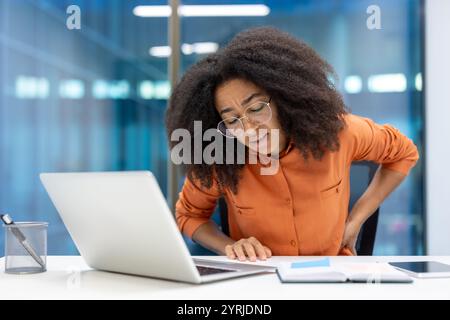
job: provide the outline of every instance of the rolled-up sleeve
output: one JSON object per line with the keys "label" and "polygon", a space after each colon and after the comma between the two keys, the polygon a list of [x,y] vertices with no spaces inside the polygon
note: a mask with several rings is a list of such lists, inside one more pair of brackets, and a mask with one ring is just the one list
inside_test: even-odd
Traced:
{"label": "rolled-up sleeve", "polygon": [[372,161],[381,164],[385,168],[393,170],[401,173],[407,175],[414,166],[419,158],[419,154],[417,148],[411,139],[402,134],[398,129],[388,124],[381,125],[376,123],[371,119],[349,114],[347,118],[348,129],[351,142],[351,149],[352,161],[364,161],[362,160]]}
{"label": "rolled-up sleeve", "polygon": [[188,178],[186,178],[182,189],[179,195],[179,199],[176,204],[176,222],[181,232],[191,238],[197,229],[204,223],[208,222],[215,208],[218,198],[221,196],[215,181],[210,189],[203,188],[198,181],[193,182]]}

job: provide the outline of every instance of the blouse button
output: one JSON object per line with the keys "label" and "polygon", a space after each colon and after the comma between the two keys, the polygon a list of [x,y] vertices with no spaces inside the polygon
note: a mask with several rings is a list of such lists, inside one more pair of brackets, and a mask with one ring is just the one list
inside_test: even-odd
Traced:
{"label": "blouse button", "polygon": [[295,247],[296,246],[296,242],[293,240],[291,240],[290,244]]}

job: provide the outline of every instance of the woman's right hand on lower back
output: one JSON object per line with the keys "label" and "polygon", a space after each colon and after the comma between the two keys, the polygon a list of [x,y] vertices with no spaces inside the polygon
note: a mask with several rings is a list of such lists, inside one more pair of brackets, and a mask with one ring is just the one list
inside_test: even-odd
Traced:
{"label": "woman's right hand on lower back", "polygon": [[272,254],[270,249],[260,243],[260,241],[253,237],[241,239],[232,244],[225,246],[225,252],[228,258],[233,259],[237,259],[241,261],[249,260],[254,262],[258,259],[261,260],[265,260],[271,257]]}

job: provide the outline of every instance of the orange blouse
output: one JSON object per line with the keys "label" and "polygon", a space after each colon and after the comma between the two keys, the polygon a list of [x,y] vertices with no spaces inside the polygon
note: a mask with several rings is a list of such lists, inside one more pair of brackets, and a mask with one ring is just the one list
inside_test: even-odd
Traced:
{"label": "orange blouse", "polygon": [[[238,193],[234,194],[229,190],[225,190],[225,199],[227,204],[230,233],[231,238],[235,240],[252,236],[271,249],[274,255],[351,255],[349,250],[339,250],[348,214],[350,191],[350,167],[352,162],[366,160],[380,163],[384,167],[407,175],[419,158],[417,149],[413,142],[390,125],[379,125],[369,119],[348,113],[345,117],[346,127],[339,133],[340,149],[335,152],[327,152],[321,160],[316,160],[310,157],[305,161],[298,149],[291,145],[280,155],[278,172],[274,175],[260,175],[261,164],[247,164],[242,171],[242,177],[238,185]],[[191,238],[198,227],[209,220],[214,210],[217,198],[221,196],[215,182],[210,189],[201,188],[199,183],[186,179],[176,206],[176,220],[181,231]]]}

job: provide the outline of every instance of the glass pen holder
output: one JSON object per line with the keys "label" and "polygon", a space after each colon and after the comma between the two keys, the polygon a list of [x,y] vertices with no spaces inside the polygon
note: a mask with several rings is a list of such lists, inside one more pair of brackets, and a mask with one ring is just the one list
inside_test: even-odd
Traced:
{"label": "glass pen holder", "polygon": [[45,272],[46,270],[47,246],[47,234],[48,222],[17,222],[10,225],[4,225],[5,231],[5,272],[15,274],[25,274]]}

